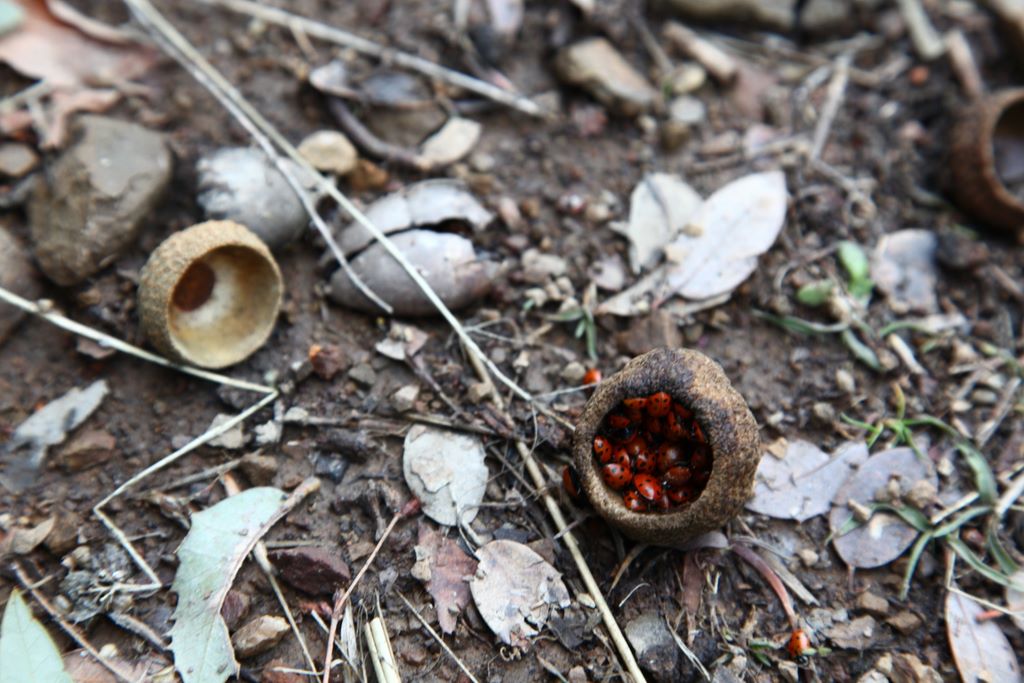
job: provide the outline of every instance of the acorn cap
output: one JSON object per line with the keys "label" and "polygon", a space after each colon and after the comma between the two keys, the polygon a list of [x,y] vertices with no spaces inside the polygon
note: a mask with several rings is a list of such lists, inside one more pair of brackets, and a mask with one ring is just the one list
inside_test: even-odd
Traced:
{"label": "acorn cap", "polygon": [[261,347],[272,331],[281,304],[283,285],[279,268],[266,245],[246,227],[231,221],[208,221],[173,234],[154,250],[141,273],[138,296],[141,324],[152,344],[168,357],[206,368],[221,368],[243,360]]}
{"label": "acorn cap", "polygon": [[981,221],[992,226],[1014,231],[1024,228],[1024,203],[1007,188],[1000,176],[996,161],[996,147],[1010,148],[1016,156],[1024,156],[1024,89],[1011,89],[998,92],[971,103],[963,110],[953,130],[950,154],[951,191],[957,203],[966,211]]}
{"label": "acorn cap", "polygon": [[[731,385],[720,365],[698,351],[674,348],[658,348],[632,359],[621,371],[599,385],[587,403],[577,423],[573,441],[573,458],[585,495],[599,514],[625,535],[639,542],[678,547],[695,536],[717,529],[738,514],[752,494],[754,478],[762,452],[757,424],[743,398]],[[699,423],[712,452],[712,471],[706,487],[698,498],[684,507],[665,512],[633,512],[625,507],[621,494],[605,484],[592,451],[593,441],[605,417],[626,398],[647,396],[658,391],[668,392],[673,399],[690,409]]]}

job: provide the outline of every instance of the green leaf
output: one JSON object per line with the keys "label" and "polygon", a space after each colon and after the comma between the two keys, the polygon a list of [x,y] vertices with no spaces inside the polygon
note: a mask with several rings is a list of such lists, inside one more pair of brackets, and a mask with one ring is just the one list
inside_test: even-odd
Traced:
{"label": "green leaf", "polygon": [[848,276],[848,289],[851,295],[858,299],[865,299],[870,295],[874,285],[870,278],[870,267],[868,259],[860,245],[850,241],[841,241],[838,245],[838,258]]}
{"label": "green leaf", "polygon": [[549,320],[556,322],[574,322],[582,319],[585,313],[583,308],[574,308],[555,314],[544,316]]}
{"label": "green leaf", "polygon": [[990,521],[986,537],[986,541],[990,552],[1003,572],[1010,576],[1012,576],[1020,570],[1020,566],[1009,554],[1000,541],[997,534],[998,521],[994,516]]}
{"label": "green leaf", "polygon": [[918,538],[911,551],[899,595],[899,600],[905,600],[909,591],[911,581],[915,572],[921,556],[928,544],[933,538],[933,534],[929,533],[922,533]]}
{"label": "green leaf", "polygon": [[223,683],[229,676],[237,675],[239,666],[235,659],[227,627],[220,613],[222,603],[241,564],[260,538],[288,510],[284,505],[287,499],[283,491],[270,487],[258,487],[226,499],[206,510],[193,515],[191,528],[177,552],[180,563],[171,589],[179,595],[171,634],[175,665],[185,683]]}
{"label": "green leaf", "polygon": [[974,473],[976,487],[981,501],[987,505],[995,505],[998,497],[996,484],[994,475],[985,457],[970,444],[965,441],[957,444],[957,449],[963,454],[968,465]]}
{"label": "green leaf", "polygon": [[851,330],[847,328],[841,332],[841,338],[844,343],[857,359],[872,369],[878,372],[882,371],[881,365],[874,351],[860,340]]}
{"label": "green leaf", "polygon": [[60,653],[44,627],[34,617],[17,589],[10,594],[0,627],[0,683],[27,683],[31,682],[60,683],[72,683],[72,679],[65,671]]}
{"label": "green leaf", "polygon": [[817,323],[793,316],[779,316],[753,308],[752,313],[757,317],[764,319],[789,331],[804,334],[832,334],[841,332],[849,327],[847,323],[823,324]]}
{"label": "green leaf", "polygon": [[966,545],[958,536],[954,536],[947,539],[947,542],[957,555],[967,563],[972,568],[980,573],[986,578],[1002,586],[1014,586],[1013,582],[1009,577],[987,565],[971,550]]}
{"label": "green leaf", "polygon": [[827,302],[835,288],[835,282],[829,279],[822,279],[806,284],[797,291],[796,298],[802,304],[813,307],[820,306]]}

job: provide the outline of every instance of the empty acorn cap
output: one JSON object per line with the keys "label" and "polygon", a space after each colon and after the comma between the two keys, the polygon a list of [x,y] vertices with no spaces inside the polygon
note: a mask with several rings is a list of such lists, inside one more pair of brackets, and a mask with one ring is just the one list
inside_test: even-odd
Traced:
{"label": "empty acorn cap", "polygon": [[1023,179],[1024,161],[1024,89],[1013,89],[997,92],[970,104],[961,114],[953,130],[950,157],[952,184],[951,191],[960,206],[978,219],[994,227],[1017,231],[1024,227],[1024,202],[1005,185],[1007,180],[1015,175],[1018,182]]}
{"label": "empty acorn cap", "polygon": [[[643,543],[668,546],[680,546],[693,537],[717,529],[739,513],[751,495],[755,475],[762,452],[757,425],[744,400],[732,386],[719,365],[704,354],[690,349],[658,348],[632,359],[621,371],[599,385],[587,403],[577,424],[573,442],[573,459],[584,493],[598,513],[626,536]],[[647,396],[658,391],[668,392],[673,399],[690,409],[701,426],[712,452],[712,473],[701,496],[685,507],[662,513],[629,511],[623,503],[622,494],[605,485],[592,450],[593,440],[605,417],[626,398]]]}
{"label": "empty acorn cap", "polygon": [[208,221],[173,234],[154,250],[141,273],[138,296],[142,327],[155,347],[168,357],[206,368],[221,368],[241,361],[258,349],[272,332],[281,303],[283,286],[279,268],[265,244],[246,227],[232,221]]}

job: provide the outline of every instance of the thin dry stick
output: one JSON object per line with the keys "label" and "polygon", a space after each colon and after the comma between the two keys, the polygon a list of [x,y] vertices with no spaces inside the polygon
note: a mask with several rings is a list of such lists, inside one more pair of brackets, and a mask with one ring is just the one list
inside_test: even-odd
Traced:
{"label": "thin dry stick", "polygon": [[731,84],[737,77],[739,73],[739,66],[733,57],[713,43],[702,37],[691,29],[676,21],[671,21],[666,24],[663,32],[664,38],[675,44],[681,51],[701,64],[716,80],[725,85]]}
{"label": "thin dry stick", "polygon": [[[267,555],[267,549],[264,540],[259,540],[255,547],[252,554],[271,585],[277,599],[306,659],[311,671],[316,672],[316,666],[305,639],[298,628],[286,599],[275,576]],[[241,492],[241,488],[231,474],[225,473],[223,480],[224,488],[229,496],[234,496]]]}
{"label": "thin dry stick", "polygon": [[34,583],[29,580],[20,563],[16,561],[11,566],[19,582],[43,608],[68,636],[87,652],[102,666],[112,673],[117,679],[126,683],[134,683],[135,677],[122,671],[101,655],[88,641],[80,631],[61,616],[45,596],[38,592]]}
{"label": "thin dry stick", "polygon": [[39,317],[58,327],[94,341],[102,345],[155,364],[175,370],[198,378],[241,389],[263,393],[275,393],[275,388],[232,378],[228,376],[178,364],[112,336],[88,327],[51,310],[48,302],[32,302],[0,286],[0,299],[22,310]]}
{"label": "thin dry stick", "polygon": [[849,78],[849,68],[851,61],[851,55],[847,52],[836,59],[833,76],[828,86],[826,100],[814,133],[811,150],[809,155],[811,160],[816,160],[820,157],[845,94]]}
{"label": "thin dry stick", "polygon": [[904,20],[913,45],[919,56],[926,61],[930,61],[942,55],[946,47],[942,39],[932,24],[920,0],[897,0],[897,5]]}
{"label": "thin dry stick", "polygon": [[331,26],[281,10],[246,0],[196,0],[204,4],[219,6],[237,12],[253,16],[267,22],[287,27],[298,27],[309,36],[340,45],[379,59],[384,62],[413,70],[433,78],[437,78],[533,116],[542,116],[544,113],[540,106],[528,98],[434,63],[422,58],[379,45],[367,39]]}
{"label": "thin dry stick", "polygon": [[366,636],[371,657],[378,675],[378,683],[401,683],[397,664],[388,634],[382,618],[378,615],[366,625]]}
{"label": "thin dry stick", "polygon": [[788,618],[792,629],[797,627],[797,618],[792,605],[792,601],[785,586],[777,575],[765,561],[753,550],[739,543],[733,543],[730,547],[733,552],[753,567],[769,585],[776,594]]}
{"label": "thin dry stick", "polygon": [[[523,441],[514,439],[515,446],[520,455],[537,491],[572,557],[588,592],[592,597],[622,661],[635,683],[644,683],[645,679],[628,644],[607,603],[583,555],[573,534],[568,530],[568,526],[560,508],[548,491],[545,478],[532,453]],[[505,405],[486,372],[474,355],[469,354],[470,361],[481,381],[490,384],[490,396],[498,411],[505,413]]]}
{"label": "thin dry stick", "polygon": [[442,638],[419,613],[402,593],[398,592],[400,598],[421,624],[442,648],[455,662],[466,675],[472,683],[479,683],[467,667]]}
{"label": "thin dry stick", "polygon": [[989,419],[978,429],[976,441],[977,448],[983,448],[995,433],[1012,408],[1014,399],[1022,381],[1019,377],[1014,377],[1006,385]]}
{"label": "thin dry stick", "polygon": [[963,33],[960,29],[955,29],[946,33],[944,38],[948,57],[953,71],[961,85],[965,94],[972,99],[979,99],[984,93],[984,84],[969,44]]}
{"label": "thin dry stick", "polygon": [[225,105],[229,112],[248,130],[255,125],[296,163],[317,180],[320,189],[329,195],[391,255],[446,320],[469,350],[485,365],[490,372],[522,399],[532,402],[532,396],[506,375],[487,357],[453,314],[402,251],[359,209],[334,184],[327,182],[269,122],[217,71],[197,51],[147,0],[124,0],[151,31],[173,45],[176,50],[175,55],[196,79],[224,104],[226,99],[232,106]]}
{"label": "thin dry stick", "polygon": [[418,509],[418,500],[415,505],[411,502],[395,513],[378,542],[362,567],[343,594],[336,600],[332,612],[332,616],[328,636],[327,652],[325,657],[323,683],[328,683],[330,674],[335,637],[339,620],[341,616],[343,608],[351,594],[371,565],[398,521]]}
{"label": "thin dry stick", "polygon": [[294,171],[276,151],[270,139],[289,154],[310,178],[315,178],[320,187],[333,186],[315,169],[265,120],[239,94],[147,0],[125,0],[137,18],[151,33],[163,49],[179,62],[194,78],[210,92],[247,131],[277,168],[298,198],[317,231],[352,282],[366,297],[389,315],[393,309],[369,289],[353,270],[334,239],[330,230],[316,209],[313,201]]}

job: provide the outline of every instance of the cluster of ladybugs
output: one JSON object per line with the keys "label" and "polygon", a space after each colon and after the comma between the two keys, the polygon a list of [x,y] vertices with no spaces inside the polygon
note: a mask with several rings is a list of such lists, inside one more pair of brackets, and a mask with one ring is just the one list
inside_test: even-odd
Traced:
{"label": "cluster of ladybugs", "polygon": [[607,415],[593,442],[593,453],[600,466],[603,479],[611,488],[622,492],[624,503],[628,509],[638,512],[668,511],[696,500],[703,490],[711,474],[712,464],[711,450],[700,426],[689,409],[674,400],[665,392],[657,392],[648,396],[624,399],[616,410]]}

